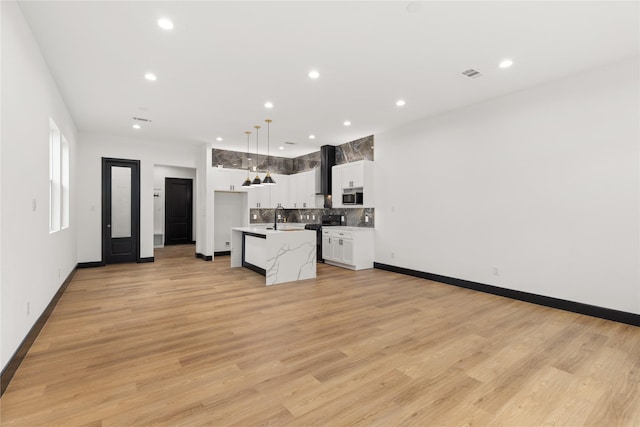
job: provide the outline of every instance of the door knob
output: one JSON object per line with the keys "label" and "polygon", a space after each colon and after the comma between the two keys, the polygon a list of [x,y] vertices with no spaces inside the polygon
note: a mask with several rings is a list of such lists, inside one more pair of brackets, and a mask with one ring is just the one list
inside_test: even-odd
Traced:
{"label": "door knob", "polygon": [[107,228],[111,228],[111,225],[109,224],[107,224]]}

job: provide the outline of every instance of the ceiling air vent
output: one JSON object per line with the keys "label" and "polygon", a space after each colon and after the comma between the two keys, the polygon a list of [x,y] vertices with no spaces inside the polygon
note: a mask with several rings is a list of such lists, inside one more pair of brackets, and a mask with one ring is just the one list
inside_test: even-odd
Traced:
{"label": "ceiling air vent", "polygon": [[478,70],[471,68],[461,73],[465,76],[474,79],[482,76],[482,75]]}
{"label": "ceiling air vent", "polygon": [[152,122],[152,120],[144,118],[137,117],[133,117],[133,120],[144,122]]}

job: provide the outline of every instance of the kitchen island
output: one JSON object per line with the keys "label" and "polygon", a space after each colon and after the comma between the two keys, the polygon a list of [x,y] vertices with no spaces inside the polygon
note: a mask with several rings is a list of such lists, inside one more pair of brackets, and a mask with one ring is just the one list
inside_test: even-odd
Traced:
{"label": "kitchen island", "polygon": [[255,227],[240,227],[232,228],[231,247],[231,267],[246,267],[264,275],[266,286],[270,285],[308,279],[316,278],[316,231],[295,228],[285,228],[277,230],[254,226]]}

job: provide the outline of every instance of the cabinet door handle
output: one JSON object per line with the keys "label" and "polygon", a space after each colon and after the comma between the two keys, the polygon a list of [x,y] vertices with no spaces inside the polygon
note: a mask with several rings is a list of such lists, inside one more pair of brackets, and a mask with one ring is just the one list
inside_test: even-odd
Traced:
{"label": "cabinet door handle", "polygon": [[328,243],[331,243],[331,238],[329,238],[328,241]]}

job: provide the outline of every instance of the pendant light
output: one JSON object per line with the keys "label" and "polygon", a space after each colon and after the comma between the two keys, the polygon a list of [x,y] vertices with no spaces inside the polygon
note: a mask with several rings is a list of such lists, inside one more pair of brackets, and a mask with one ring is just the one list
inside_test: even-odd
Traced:
{"label": "pendant light", "polygon": [[259,140],[258,134],[260,127],[259,125],[255,125],[254,127],[256,130],[256,176],[252,182],[252,185],[257,187],[261,187],[262,186],[262,182],[259,176],[258,171],[259,162],[258,147],[258,138]]}
{"label": "pendant light", "polygon": [[247,136],[247,175],[246,179],[242,185],[242,187],[249,188],[251,188],[250,170],[250,168],[248,158],[250,154],[249,153],[249,139],[251,132],[249,131],[244,132]]}
{"label": "pendant light", "polygon": [[270,173],[269,169],[270,165],[270,149],[269,151],[270,143],[270,123],[273,121],[270,119],[266,119],[265,122],[267,123],[268,131],[268,144],[267,165],[267,171],[264,181],[263,179],[263,184],[266,185],[275,185],[276,183],[271,176]]}

